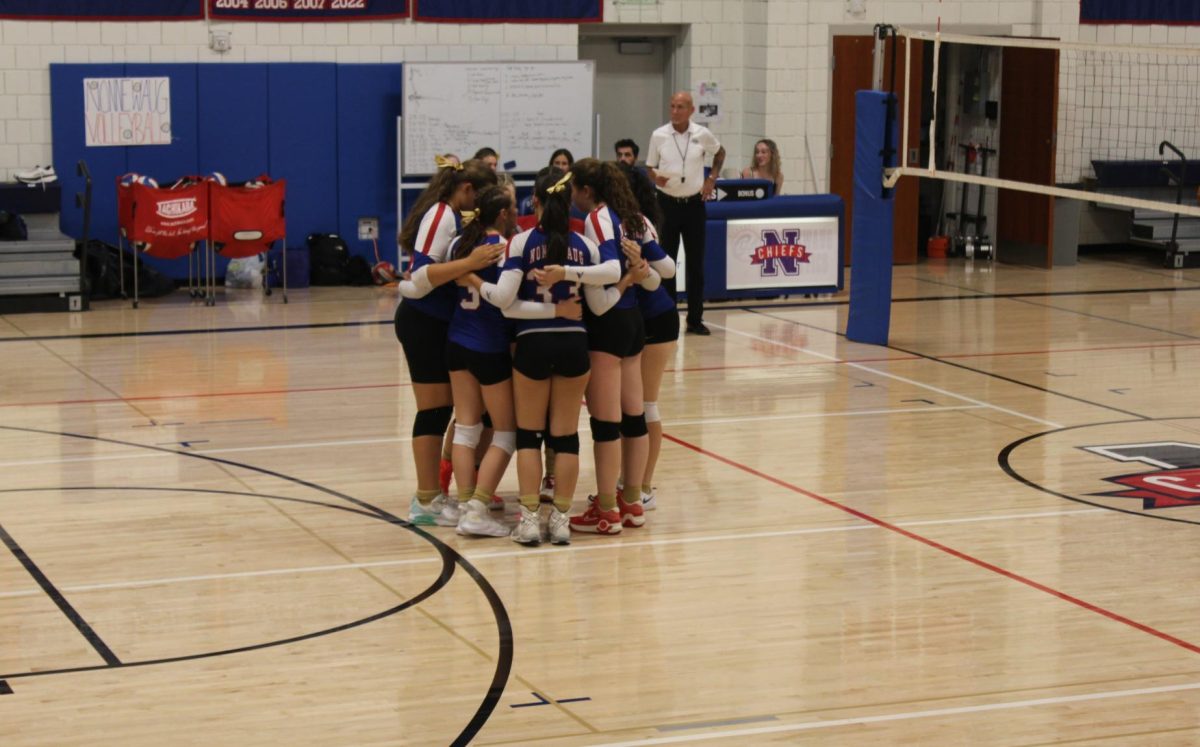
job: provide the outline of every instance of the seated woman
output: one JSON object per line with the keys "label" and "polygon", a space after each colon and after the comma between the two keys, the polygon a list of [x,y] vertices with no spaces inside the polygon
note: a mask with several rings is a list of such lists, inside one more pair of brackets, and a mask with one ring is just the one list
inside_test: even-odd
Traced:
{"label": "seated woman", "polygon": [[751,165],[742,171],[742,178],[757,178],[771,180],[775,185],[775,194],[779,195],[782,191],[783,177],[780,166],[780,157],[778,149],[774,141],[769,139],[760,139],[755,145],[754,154]]}

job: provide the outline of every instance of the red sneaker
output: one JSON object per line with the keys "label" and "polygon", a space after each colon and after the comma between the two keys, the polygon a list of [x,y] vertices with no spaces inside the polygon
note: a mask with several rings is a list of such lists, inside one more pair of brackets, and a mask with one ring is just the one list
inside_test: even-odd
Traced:
{"label": "red sneaker", "polygon": [[449,495],[449,489],[453,473],[453,466],[450,460],[442,459],[439,466],[439,484],[442,494]]}
{"label": "red sneaker", "polygon": [[620,534],[622,527],[621,517],[618,510],[604,511],[600,509],[597,502],[592,502],[584,513],[570,518],[570,527],[572,531],[609,535]]}
{"label": "red sneaker", "polygon": [[622,525],[628,527],[641,527],[645,524],[646,518],[640,500],[633,503],[629,504],[618,498],[618,509]]}

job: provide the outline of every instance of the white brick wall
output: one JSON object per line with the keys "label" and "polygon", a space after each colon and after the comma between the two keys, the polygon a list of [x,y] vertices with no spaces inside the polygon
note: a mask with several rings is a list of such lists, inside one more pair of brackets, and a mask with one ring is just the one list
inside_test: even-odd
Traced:
{"label": "white brick wall", "polygon": [[[858,28],[864,34],[873,23],[922,24],[1004,24],[1016,32],[1083,40],[1200,45],[1200,27],[1079,27],[1077,0],[865,0],[865,14],[850,15],[847,0],[662,0],[652,5],[627,5],[605,0],[606,23],[683,23],[689,28],[683,55],[688,81],[717,80],[722,86],[726,117],[714,130],[727,146],[727,168],[739,170],[746,165],[755,139],[771,137],[780,145],[789,192],[827,189],[829,124],[830,40],[835,29]],[[52,62],[162,62],[299,61],[390,62],[441,60],[577,59],[579,30],[575,25],[460,24],[422,24],[405,21],[369,23],[212,23],[232,32],[234,51],[222,56],[207,49],[209,25],[204,22],[93,23],[0,21],[0,179],[8,179],[17,168],[50,161],[48,65]],[[808,150],[812,152],[816,185],[809,176]]]}

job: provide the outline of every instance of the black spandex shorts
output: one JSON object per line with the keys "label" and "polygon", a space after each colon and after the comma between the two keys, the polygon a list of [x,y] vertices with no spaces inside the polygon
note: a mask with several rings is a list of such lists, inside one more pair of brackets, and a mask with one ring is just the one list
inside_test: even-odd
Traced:
{"label": "black spandex shorts", "polygon": [[532,332],[518,336],[516,351],[513,361],[513,368],[530,379],[544,380],[553,375],[565,377],[576,377],[590,372],[587,337],[583,332]]}
{"label": "black spandex shorts", "polygon": [[646,345],[668,343],[677,341],[680,333],[680,319],[676,309],[672,309],[645,321],[645,341]]}
{"label": "black spandex shorts", "polygon": [[485,353],[472,350],[453,342],[447,342],[446,358],[449,371],[469,371],[483,387],[498,384],[511,378],[512,362],[509,353]]}
{"label": "black spandex shorts", "polygon": [[603,315],[597,316],[585,311],[584,319],[588,332],[588,348],[592,351],[608,353],[620,358],[632,357],[640,353],[645,345],[645,329],[640,310],[635,308],[612,308]]}
{"label": "black spandex shorts", "polygon": [[413,383],[423,384],[449,383],[449,373],[446,360],[446,349],[449,324],[414,308],[403,302],[398,307],[395,317],[396,334],[402,346]]}

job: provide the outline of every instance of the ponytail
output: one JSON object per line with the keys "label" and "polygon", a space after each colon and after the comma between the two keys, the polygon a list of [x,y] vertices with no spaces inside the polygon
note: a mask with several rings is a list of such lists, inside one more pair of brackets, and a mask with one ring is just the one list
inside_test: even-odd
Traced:
{"label": "ponytail", "polygon": [[541,214],[538,227],[547,237],[547,264],[562,264],[566,261],[570,229],[570,185],[571,173],[552,169],[545,176],[539,177],[535,185],[535,192],[541,207]]}
{"label": "ponytail", "polygon": [[513,207],[511,199],[506,189],[500,186],[489,186],[476,196],[476,217],[463,230],[453,251],[452,259],[462,259],[469,255],[473,249],[481,243],[489,228],[494,228],[500,214],[504,209]]}

